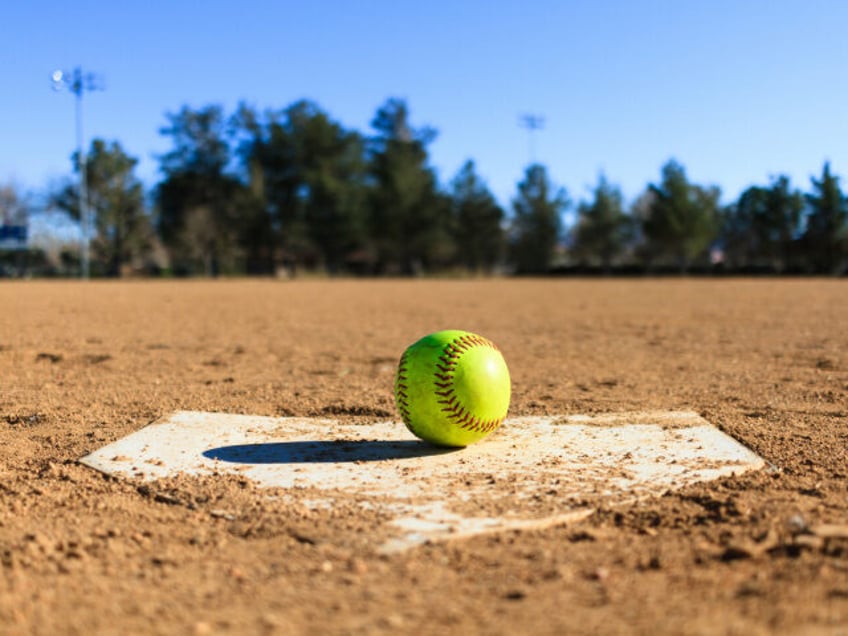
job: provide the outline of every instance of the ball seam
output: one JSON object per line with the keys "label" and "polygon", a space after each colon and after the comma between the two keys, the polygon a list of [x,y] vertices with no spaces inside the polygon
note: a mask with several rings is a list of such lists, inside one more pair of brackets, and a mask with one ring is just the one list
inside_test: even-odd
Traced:
{"label": "ball seam", "polygon": [[454,339],[445,345],[436,365],[438,372],[434,373],[435,395],[439,396],[438,404],[442,405],[441,411],[457,426],[470,432],[489,433],[498,427],[505,417],[487,419],[478,418],[468,411],[461,401],[454,388],[454,380],[455,368],[461,356],[471,349],[480,346],[488,347],[500,352],[497,346],[488,339],[472,334],[464,334]]}
{"label": "ball seam", "polygon": [[402,354],[399,363],[395,383],[395,391],[396,403],[404,423],[412,432],[412,425],[410,415],[410,411],[407,379],[408,381],[408,370],[407,366],[409,349]]}

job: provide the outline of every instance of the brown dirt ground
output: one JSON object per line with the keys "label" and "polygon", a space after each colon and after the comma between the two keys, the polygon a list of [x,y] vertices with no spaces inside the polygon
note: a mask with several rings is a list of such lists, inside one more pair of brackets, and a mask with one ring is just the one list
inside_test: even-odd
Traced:
{"label": "brown dirt ground", "polygon": [[[10,282],[0,284],[0,634],[418,633],[848,634],[848,282],[836,280],[607,280],[90,282]],[[106,478],[76,463],[77,458],[177,409],[273,415],[328,415],[351,421],[396,418],[391,392],[395,363],[405,347],[423,334],[443,328],[463,328],[492,338],[504,351],[514,381],[513,415],[693,409],[770,461],[769,470],[694,487],[625,509],[603,509],[577,525],[431,545],[390,557],[375,555],[365,538],[379,521],[351,501],[322,512],[259,491],[238,478],[173,479],[147,486]]]}

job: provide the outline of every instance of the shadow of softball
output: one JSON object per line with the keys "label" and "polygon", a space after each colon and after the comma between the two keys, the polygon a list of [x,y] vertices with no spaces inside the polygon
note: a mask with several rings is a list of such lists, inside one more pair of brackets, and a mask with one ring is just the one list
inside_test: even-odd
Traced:
{"label": "shadow of softball", "polygon": [[255,464],[333,463],[366,462],[404,459],[445,454],[462,450],[457,448],[447,448],[434,446],[422,441],[414,440],[389,441],[385,440],[334,440],[332,441],[300,441],[248,444],[217,447],[203,452],[203,456],[210,459],[234,463]]}

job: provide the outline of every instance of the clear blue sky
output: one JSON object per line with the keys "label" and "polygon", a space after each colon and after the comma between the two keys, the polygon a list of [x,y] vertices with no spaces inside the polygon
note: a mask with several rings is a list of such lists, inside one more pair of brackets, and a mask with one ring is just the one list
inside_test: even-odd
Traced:
{"label": "clear blue sky", "polygon": [[848,2],[841,0],[594,0],[437,0],[181,1],[112,2],[32,0],[6,3],[0,11],[0,67],[3,71],[0,110],[0,184],[11,179],[34,191],[70,173],[70,154],[75,148],[73,96],[51,91],[51,70],[79,65],[104,77],[106,90],[85,95],[85,136],[119,140],[128,153],[140,159],[138,175],[150,186],[158,179],[155,155],[168,149],[167,140],[158,134],[166,112],[218,102],[231,111],[241,99],[260,108],[283,108],[299,98],[311,98],[344,125],[367,133],[376,108],[390,95],[407,99],[414,125],[431,125],[440,132],[430,154],[443,184],[449,181],[467,157],[472,158],[500,202],[508,204],[530,158],[528,133],[517,125],[522,112],[544,115],[547,124],[536,136],[536,157],[574,200],[586,197],[601,170],[631,199],[659,175],[660,166],[672,156],[684,164],[694,182],[720,185],[727,202],[749,184],[766,184],[772,174],[785,173],[803,190],[829,159],[836,174],[848,175]]}

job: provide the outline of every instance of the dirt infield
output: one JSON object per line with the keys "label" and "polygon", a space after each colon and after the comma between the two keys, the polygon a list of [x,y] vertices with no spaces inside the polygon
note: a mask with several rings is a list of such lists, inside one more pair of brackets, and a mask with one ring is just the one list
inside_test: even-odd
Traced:
{"label": "dirt infield", "polygon": [[[561,280],[422,281],[14,282],[0,284],[0,634],[433,633],[848,634],[848,282],[835,280],[672,280]],[[580,524],[425,546],[400,555],[376,555],[365,539],[380,521],[353,498],[330,510],[304,505],[310,494],[260,491],[240,478],[179,478],[144,486],[108,478],[76,463],[76,459],[177,409],[270,415],[327,415],[355,422],[397,418],[391,393],[394,368],[402,350],[421,335],[444,328],[465,328],[493,339],[505,354],[513,379],[512,415],[612,412],[643,409],[694,410],[762,455],[771,466],[765,471],[694,487],[628,508],[601,510]]]}

